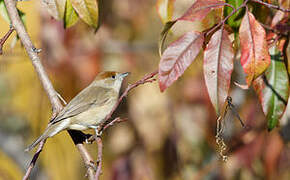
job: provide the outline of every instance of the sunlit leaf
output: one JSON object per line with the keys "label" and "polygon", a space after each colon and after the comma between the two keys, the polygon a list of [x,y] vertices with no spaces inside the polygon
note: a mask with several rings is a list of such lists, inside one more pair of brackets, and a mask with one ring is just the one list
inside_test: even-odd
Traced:
{"label": "sunlit leaf", "polygon": [[[240,9],[229,18],[226,22],[229,26],[231,26],[234,30],[238,30],[239,25],[240,26],[244,12],[244,8]],[[241,6],[244,1],[245,0],[227,0],[225,1],[230,4],[235,8],[239,8],[237,7]],[[225,17],[229,15],[233,10],[231,7],[225,6],[224,9],[224,15]]]}
{"label": "sunlit leaf", "polygon": [[[5,21],[10,24],[10,19],[5,5],[4,0],[0,0],[0,14]],[[25,17],[26,17],[24,12],[23,12],[17,8],[19,15],[24,25],[26,25]]]}
{"label": "sunlit leaf", "polygon": [[167,36],[167,35],[171,28],[177,21],[170,21],[165,24],[163,29],[160,35],[159,46],[159,54],[161,57],[162,53],[162,52],[165,40]]}
{"label": "sunlit leaf", "polygon": [[159,82],[160,90],[163,91],[167,88],[181,76],[187,68],[194,60],[202,47],[204,39],[203,34],[199,32],[191,31],[186,33],[181,37],[177,40],[170,44],[164,52],[161,58],[159,65]]}
{"label": "sunlit leaf", "polygon": [[270,64],[270,58],[268,50],[266,38],[266,34],[264,29],[250,12],[247,12],[243,18],[239,31],[239,35],[241,47],[241,64],[247,76],[246,80],[249,87],[254,79],[255,79],[265,71]]}
{"label": "sunlit leaf", "polygon": [[228,95],[229,87],[230,89],[231,74],[233,70],[233,63],[234,53],[231,42],[229,38],[226,30],[220,29],[214,33],[206,48],[204,52],[204,63],[203,67],[205,80],[207,89],[212,103],[217,113],[220,114],[221,109]]}
{"label": "sunlit leaf", "polygon": [[79,19],[77,14],[73,8],[71,3],[70,0],[67,0],[66,3],[65,11],[64,20],[64,27],[67,28],[68,28],[74,25],[78,20]]}
{"label": "sunlit leaf", "polygon": [[289,94],[289,83],[287,71],[284,63],[282,54],[276,46],[272,46],[269,50],[271,57],[271,64],[263,76],[260,77],[254,81],[253,86],[255,90],[259,97],[259,100],[262,106],[262,108],[268,122],[268,129],[271,130],[277,125],[284,112],[286,108],[287,103]]}
{"label": "sunlit leaf", "polygon": [[194,4],[187,10],[183,16],[178,19],[179,20],[185,20],[190,21],[201,20],[206,17],[207,14],[213,9],[220,8],[225,4],[223,1],[213,0],[196,0]]}
{"label": "sunlit leaf", "polygon": [[50,14],[52,16],[56,19],[61,20],[63,19],[64,15],[65,8],[66,2],[66,0],[42,0],[42,4],[44,5],[46,9]]}
{"label": "sunlit leaf", "polygon": [[174,4],[175,0],[157,0],[156,7],[157,7],[157,11],[164,25],[167,22],[172,20],[173,11],[174,7]]}
{"label": "sunlit leaf", "polygon": [[81,19],[86,23],[96,29],[98,28],[99,24],[99,19],[98,21],[99,15],[98,3],[97,0],[71,0],[72,5],[73,7],[76,11]]}

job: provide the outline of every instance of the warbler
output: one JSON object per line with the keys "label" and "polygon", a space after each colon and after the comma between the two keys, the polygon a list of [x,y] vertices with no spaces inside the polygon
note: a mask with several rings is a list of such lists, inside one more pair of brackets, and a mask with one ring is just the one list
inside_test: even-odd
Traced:
{"label": "warbler", "polygon": [[110,113],[114,106],[117,102],[119,97],[119,93],[122,83],[124,79],[129,73],[120,73],[111,71],[99,73],[90,85],[84,89],[71,100],[55,118],[50,121],[46,129],[43,134],[32,143],[25,151],[30,151],[41,142],[41,141],[53,136],[60,132],[64,130],[86,130],[90,128],[95,129],[96,133],[98,126],[101,122],[105,120],[106,116]]}

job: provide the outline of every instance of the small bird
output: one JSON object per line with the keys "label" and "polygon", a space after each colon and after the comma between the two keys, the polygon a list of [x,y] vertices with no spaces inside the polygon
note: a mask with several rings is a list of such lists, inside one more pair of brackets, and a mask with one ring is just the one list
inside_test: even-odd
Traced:
{"label": "small bird", "polygon": [[31,144],[25,151],[30,151],[42,141],[46,139],[55,135],[61,131],[66,130],[86,130],[90,128],[95,129],[96,133],[98,126],[112,110],[114,106],[117,102],[119,97],[119,93],[122,83],[124,79],[129,73],[120,73],[111,71],[99,73],[90,85],[84,89],[70,101],[56,117],[49,122],[48,126],[42,135]]}

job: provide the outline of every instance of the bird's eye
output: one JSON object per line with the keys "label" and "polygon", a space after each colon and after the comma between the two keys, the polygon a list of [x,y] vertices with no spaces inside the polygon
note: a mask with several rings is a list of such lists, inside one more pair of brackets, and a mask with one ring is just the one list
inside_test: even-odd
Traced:
{"label": "bird's eye", "polygon": [[114,79],[117,77],[114,75],[111,76],[113,80]]}

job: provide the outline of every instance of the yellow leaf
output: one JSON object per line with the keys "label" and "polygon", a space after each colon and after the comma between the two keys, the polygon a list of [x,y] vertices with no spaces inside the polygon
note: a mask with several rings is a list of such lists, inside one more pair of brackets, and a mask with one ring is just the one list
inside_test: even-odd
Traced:
{"label": "yellow leaf", "polygon": [[84,22],[93,27],[96,29],[98,28],[99,23],[98,19],[99,17],[99,13],[98,4],[97,0],[71,0],[72,5],[74,9],[75,9],[79,16]]}

